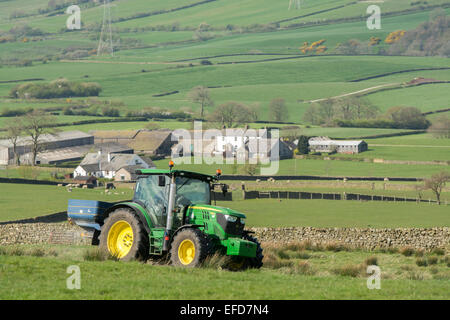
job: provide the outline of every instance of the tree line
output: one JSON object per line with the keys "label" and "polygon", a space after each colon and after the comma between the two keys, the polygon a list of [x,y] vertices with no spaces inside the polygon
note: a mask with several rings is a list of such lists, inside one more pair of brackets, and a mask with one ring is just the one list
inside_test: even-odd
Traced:
{"label": "tree line", "polygon": [[[215,104],[211,96],[210,91],[207,87],[201,86],[197,86],[190,91],[187,96],[190,101],[200,106],[200,119],[215,123],[221,126],[230,128],[239,125],[259,120],[261,113],[261,107],[259,103],[254,103],[247,105],[241,102],[231,101],[226,102],[215,107]],[[280,122],[287,121],[289,118],[289,111],[287,107],[285,99],[281,98],[274,98],[269,104],[269,120]],[[206,116],[207,108],[216,107],[212,110],[210,110]]]}
{"label": "tree line", "polygon": [[15,99],[27,99],[31,98],[40,99],[65,98],[76,97],[84,97],[99,96],[103,88],[98,83],[82,82],[74,82],[63,79],[59,79],[48,83],[29,83],[19,84],[13,87],[10,91],[9,96]]}
{"label": "tree line", "polygon": [[427,129],[431,124],[422,113],[420,110],[414,107],[402,106],[396,106],[389,108],[383,115],[379,108],[363,97],[352,96],[350,97],[337,98],[335,99],[331,98],[314,103],[306,110],[303,116],[303,120],[314,125],[342,127],[388,128],[405,129]]}

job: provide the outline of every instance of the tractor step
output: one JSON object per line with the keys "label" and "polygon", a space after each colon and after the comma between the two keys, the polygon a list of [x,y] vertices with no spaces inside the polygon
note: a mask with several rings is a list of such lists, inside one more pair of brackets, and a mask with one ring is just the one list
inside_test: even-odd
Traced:
{"label": "tractor step", "polygon": [[156,229],[152,229],[149,235],[149,239],[150,249],[149,253],[152,255],[162,255],[163,251],[162,249],[163,247],[163,241],[165,230],[164,228],[154,228]]}

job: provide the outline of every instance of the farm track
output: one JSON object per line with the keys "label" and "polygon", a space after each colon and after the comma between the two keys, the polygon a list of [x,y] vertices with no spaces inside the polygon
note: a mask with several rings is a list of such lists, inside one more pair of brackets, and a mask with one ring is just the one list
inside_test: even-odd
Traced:
{"label": "farm track", "polygon": [[361,93],[365,93],[365,92],[381,88],[387,87],[393,85],[398,85],[401,83],[390,83],[392,84],[387,84],[383,85],[375,86],[364,89],[349,93],[344,94],[337,96],[327,98],[323,98],[314,100],[306,101],[308,103],[314,103],[322,101],[329,99],[336,99],[344,97],[349,96],[355,95]]}

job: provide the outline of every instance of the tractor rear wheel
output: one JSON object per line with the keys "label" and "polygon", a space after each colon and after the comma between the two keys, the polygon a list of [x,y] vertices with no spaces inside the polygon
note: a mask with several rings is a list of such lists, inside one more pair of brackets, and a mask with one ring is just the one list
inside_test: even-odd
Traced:
{"label": "tractor rear wheel", "polygon": [[131,210],[123,208],[121,208],[112,212],[104,222],[101,231],[99,239],[100,243],[99,245],[101,250],[108,253],[115,258],[126,261],[133,260],[141,260],[145,261],[148,257],[149,251],[149,238],[142,223],[136,215]]}
{"label": "tractor rear wheel", "polygon": [[171,245],[170,256],[171,261],[174,266],[191,267],[198,267],[208,255],[210,246],[208,238],[200,231],[197,229],[189,228],[182,230],[176,234]]}

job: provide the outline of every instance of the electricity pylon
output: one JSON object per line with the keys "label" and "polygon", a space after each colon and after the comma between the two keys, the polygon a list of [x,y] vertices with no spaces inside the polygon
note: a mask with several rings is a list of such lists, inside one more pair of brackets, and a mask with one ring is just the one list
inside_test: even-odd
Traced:
{"label": "electricity pylon", "polygon": [[291,8],[296,9],[300,9],[301,5],[301,0],[290,0],[289,5],[288,11],[289,10],[291,10]]}
{"label": "electricity pylon", "polygon": [[110,0],[104,0],[103,3],[104,8],[103,19],[100,36],[99,42],[97,50],[97,56],[99,56],[106,52],[113,56],[114,56],[113,40],[112,33],[111,14],[110,7],[111,9]]}

